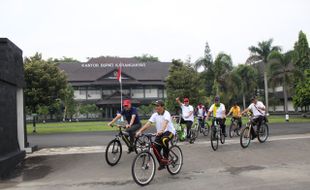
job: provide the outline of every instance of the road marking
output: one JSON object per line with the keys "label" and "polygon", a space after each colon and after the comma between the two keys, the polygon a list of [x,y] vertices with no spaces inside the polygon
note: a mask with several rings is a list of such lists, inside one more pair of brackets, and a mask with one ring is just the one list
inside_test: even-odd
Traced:
{"label": "road marking", "polygon": [[[60,155],[79,154],[100,153],[104,153],[106,148],[106,146],[87,146],[83,147],[70,147],[50,148],[44,148],[30,154],[27,154],[27,157],[45,156]],[[306,133],[308,134],[299,134],[289,135],[273,136],[268,138],[267,141],[270,142],[274,141],[291,140],[306,139],[310,139],[310,133]],[[240,138],[238,137],[233,138],[235,139],[229,139],[225,141],[225,145],[239,144],[240,142]],[[208,141],[203,140],[202,142],[200,138],[200,140],[189,146],[193,146],[196,144],[202,145],[205,144],[210,144],[209,138],[207,136]],[[181,146],[187,145],[190,143],[186,142],[181,142],[177,144]],[[127,146],[123,145],[122,147],[125,151],[127,150]],[[256,141],[258,140],[253,140]]]}

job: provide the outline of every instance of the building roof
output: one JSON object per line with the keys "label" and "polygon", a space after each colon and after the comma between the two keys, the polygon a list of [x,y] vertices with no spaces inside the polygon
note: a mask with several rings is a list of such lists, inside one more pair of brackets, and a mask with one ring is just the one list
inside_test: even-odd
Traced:
{"label": "building roof", "polygon": [[116,79],[116,74],[119,66],[121,66],[122,72],[122,82],[125,84],[131,84],[135,85],[143,83],[144,84],[158,84],[163,85],[165,80],[168,75],[169,69],[171,63],[167,62],[155,62],[139,63],[136,59],[132,58],[116,58],[110,57],[106,58],[91,59],[85,63],[63,63],[59,64],[59,68],[63,70],[67,75],[69,82],[73,84],[82,84],[105,85],[109,85],[118,84],[118,81]]}

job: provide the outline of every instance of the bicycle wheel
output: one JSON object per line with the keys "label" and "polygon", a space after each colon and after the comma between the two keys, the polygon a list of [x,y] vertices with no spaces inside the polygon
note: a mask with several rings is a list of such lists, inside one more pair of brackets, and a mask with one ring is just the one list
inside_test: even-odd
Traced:
{"label": "bicycle wheel", "polygon": [[105,154],[106,162],[111,166],[112,166],[116,165],[119,161],[121,157],[122,153],[122,147],[120,141],[116,139],[115,139],[111,141],[110,141],[107,147],[106,148]]}
{"label": "bicycle wheel", "polygon": [[171,162],[167,165],[167,169],[168,171],[171,175],[175,175],[179,173],[182,167],[183,163],[183,155],[181,150],[178,146],[174,145],[169,150],[169,162]]}
{"label": "bicycle wheel", "polygon": [[156,165],[155,160],[153,156],[150,152],[140,152],[135,158],[132,165],[132,176],[134,180],[138,185],[143,186],[148,184],[151,182],[155,175]]}
{"label": "bicycle wheel", "polygon": [[210,137],[211,145],[212,148],[215,152],[218,148],[218,140],[219,142],[218,136],[216,130],[212,129],[211,130],[211,139]]}
{"label": "bicycle wheel", "polygon": [[204,136],[208,136],[208,135],[210,131],[210,126],[206,121],[205,126],[206,127],[202,128],[202,132]]}
{"label": "bicycle wheel", "polygon": [[240,144],[242,147],[243,148],[247,148],[249,146],[251,139],[250,127],[246,126],[248,127],[246,127],[241,131],[240,138]]}
{"label": "bicycle wheel", "polygon": [[223,133],[221,131],[220,133],[220,140],[221,144],[224,144],[225,142],[225,137]]}
{"label": "bicycle wheel", "polygon": [[136,153],[137,154],[143,151],[145,151],[149,149],[150,140],[145,136],[140,136],[136,138],[134,146],[134,149]]}
{"label": "bicycle wheel", "polygon": [[235,128],[234,123],[232,123],[229,128],[229,137],[232,138],[234,136],[235,132]]}
{"label": "bicycle wheel", "polygon": [[258,133],[258,139],[260,143],[262,143],[266,141],[269,135],[269,128],[267,124],[266,123],[262,123],[262,126],[261,124],[260,129]]}
{"label": "bicycle wheel", "polygon": [[193,125],[195,126],[190,130],[190,141],[188,142],[193,143],[194,143],[196,139],[198,136],[198,124]]}

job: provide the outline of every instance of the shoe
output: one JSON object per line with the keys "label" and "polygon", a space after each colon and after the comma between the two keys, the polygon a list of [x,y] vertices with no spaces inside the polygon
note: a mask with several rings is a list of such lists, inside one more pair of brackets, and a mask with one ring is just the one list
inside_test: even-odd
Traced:
{"label": "shoe", "polygon": [[165,165],[159,165],[158,170],[161,170],[166,168]]}
{"label": "shoe", "polygon": [[225,136],[223,137],[227,137],[227,134],[226,133],[222,134]]}
{"label": "shoe", "polygon": [[134,151],[133,148],[128,148],[127,154],[129,154]]}
{"label": "shoe", "polygon": [[258,136],[256,135],[252,135],[251,138],[251,140],[253,140]]}

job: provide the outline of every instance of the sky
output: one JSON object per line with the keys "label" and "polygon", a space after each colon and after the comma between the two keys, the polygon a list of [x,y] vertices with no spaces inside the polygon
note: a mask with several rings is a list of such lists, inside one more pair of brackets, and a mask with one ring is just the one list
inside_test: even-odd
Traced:
{"label": "sky", "polygon": [[60,58],[64,56],[86,61],[88,57],[109,56],[130,57],[148,54],[158,57],[162,61],[170,61],[174,59],[188,60],[189,56],[192,63],[203,56],[205,44],[208,41],[214,59],[220,51],[231,55],[234,65],[244,63],[250,54],[248,48],[270,38],[274,39],[273,45],[280,45],[284,51],[291,50],[298,38],[298,34],[301,29],[307,36],[309,41],[310,31],[310,1],[306,0],[0,0],[0,37],[8,38],[23,50],[23,56],[31,56],[38,52],[42,53],[43,58]]}

